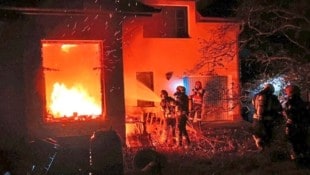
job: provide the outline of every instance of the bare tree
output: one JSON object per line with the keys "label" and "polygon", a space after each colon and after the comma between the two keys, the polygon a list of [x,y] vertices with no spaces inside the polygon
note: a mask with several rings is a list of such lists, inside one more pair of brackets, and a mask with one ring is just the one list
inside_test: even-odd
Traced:
{"label": "bare tree", "polygon": [[[200,45],[199,51],[201,56],[198,61],[191,69],[186,72],[188,74],[196,74],[198,73],[202,75],[216,75],[216,69],[225,69],[225,65],[234,59],[236,55],[235,46],[237,44],[235,38],[229,39],[229,32],[234,31],[237,24],[233,23],[229,23],[219,26],[209,32],[213,33],[212,37],[207,39],[202,38],[198,38]],[[202,71],[201,68],[205,67],[207,65],[207,71]],[[223,38],[227,38],[224,41]]]}
{"label": "bare tree", "polygon": [[310,34],[309,15],[309,7],[306,0],[285,1],[281,0],[259,0],[241,0],[235,10],[235,16],[241,20],[241,32],[239,36],[239,53],[241,61],[242,82],[246,83],[277,76],[283,76],[287,80],[291,82],[296,83],[309,92],[310,61],[309,38]]}

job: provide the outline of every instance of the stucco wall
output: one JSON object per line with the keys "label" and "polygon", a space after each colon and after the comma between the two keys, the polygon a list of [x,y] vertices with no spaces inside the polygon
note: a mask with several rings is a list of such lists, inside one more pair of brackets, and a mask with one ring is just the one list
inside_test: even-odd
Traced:
{"label": "stucco wall", "polygon": [[[185,76],[197,76],[222,75],[227,76],[229,80],[227,85],[230,90],[231,97],[237,97],[239,92],[239,65],[237,51],[238,24],[231,22],[200,21],[196,20],[196,11],[188,11],[189,31],[189,38],[143,38],[143,25],[145,20],[152,20],[152,17],[129,18],[124,24],[123,29],[124,33],[123,40],[124,71],[125,97],[126,108],[136,106],[136,99],[133,97],[139,98],[145,94],[141,94],[141,89],[137,84],[136,77],[136,72],[153,72],[154,76],[154,94],[159,95],[161,89],[166,89],[170,94],[174,93],[176,86],[182,84],[182,78]],[[239,117],[239,105],[229,114],[233,120]],[[195,9],[193,2],[179,2],[191,10]],[[168,72],[173,72],[172,78],[168,81],[165,75]],[[153,100],[158,102],[158,98],[153,97]],[[234,103],[238,103],[236,100]]]}

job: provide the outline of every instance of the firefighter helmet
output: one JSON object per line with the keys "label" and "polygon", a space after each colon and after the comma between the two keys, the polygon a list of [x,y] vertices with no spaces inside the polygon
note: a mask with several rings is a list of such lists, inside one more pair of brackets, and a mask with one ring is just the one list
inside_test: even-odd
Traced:
{"label": "firefighter helmet", "polygon": [[177,86],[176,90],[179,92],[185,93],[186,89],[184,86]]}
{"label": "firefighter helmet", "polygon": [[202,88],[202,84],[201,81],[196,81],[195,84],[195,88]]}
{"label": "firefighter helmet", "polygon": [[168,96],[168,92],[165,90],[161,90],[161,96],[163,97],[167,97]]}
{"label": "firefighter helmet", "polygon": [[296,85],[289,85],[284,88],[286,89],[284,89],[286,94],[290,96],[291,95],[300,95],[300,88]]}
{"label": "firefighter helmet", "polygon": [[273,85],[269,83],[267,84],[265,84],[264,89],[265,90],[272,94],[274,93],[275,89]]}

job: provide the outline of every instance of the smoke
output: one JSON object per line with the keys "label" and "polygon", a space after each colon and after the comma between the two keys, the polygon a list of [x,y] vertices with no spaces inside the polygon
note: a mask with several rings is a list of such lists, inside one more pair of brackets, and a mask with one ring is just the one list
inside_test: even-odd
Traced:
{"label": "smoke", "polygon": [[152,90],[146,86],[142,83],[138,81],[136,83],[136,89],[133,89],[129,90],[128,94],[126,94],[126,98],[130,99],[131,100],[142,100],[147,101],[160,102],[161,98],[160,99],[160,94],[157,94]]}
{"label": "smoke", "polygon": [[254,93],[256,93],[263,89],[264,85],[268,83],[273,85],[275,89],[275,92],[273,92],[277,95],[280,95],[282,91],[282,90],[287,84],[287,82],[286,82],[284,77],[280,76],[276,76],[278,77],[274,77],[262,82],[262,83],[258,85],[259,86],[254,89]]}

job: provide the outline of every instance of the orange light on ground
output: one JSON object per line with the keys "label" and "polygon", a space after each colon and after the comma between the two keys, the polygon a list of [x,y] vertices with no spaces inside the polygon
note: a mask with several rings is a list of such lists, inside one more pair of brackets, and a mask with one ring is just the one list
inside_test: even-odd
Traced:
{"label": "orange light on ground", "polygon": [[45,90],[46,108],[47,114],[46,119],[49,121],[78,120],[87,120],[101,117],[103,112],[102,106],[102,89],[101,85],[102,73],[101,69],[102,51],[102,43],[99,41],[74,41],[44,40],[42,42],[42,46],[43,67],[45,83]]}
{"label": "orange light on ground", "polygon": [[143,131],[144,127],[142,122],[127,122],[126,125],[126,145],[129,147],[138,147],[143,146],[139,139],[139,135],[140,137],[143,133]]}

